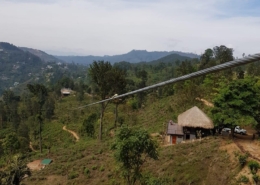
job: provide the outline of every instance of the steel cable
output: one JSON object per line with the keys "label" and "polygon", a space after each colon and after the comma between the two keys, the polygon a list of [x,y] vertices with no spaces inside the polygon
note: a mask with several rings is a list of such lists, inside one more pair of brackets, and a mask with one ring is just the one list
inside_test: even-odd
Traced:
{"label": "steel cable", "polygon": [[244,58],[238,59],[228,62],[215,66],[205,69],[195,72],[179,77],[175,78],[162,82],[149,86],[136,90],[126,93],[120,95],[114,96],[111,98],[110,98],[96,102],[82,106],[81,106],[75,109],[80,109],[86,107],[104,102],[105,102],[119,98],[131,95],[148,90],[163,86],[174,83],[186,80],[193,78],[211,73],[220,71],[226,69],[250,63],[260,60],[260,53],[256,53],[258,54],[251,55]]}

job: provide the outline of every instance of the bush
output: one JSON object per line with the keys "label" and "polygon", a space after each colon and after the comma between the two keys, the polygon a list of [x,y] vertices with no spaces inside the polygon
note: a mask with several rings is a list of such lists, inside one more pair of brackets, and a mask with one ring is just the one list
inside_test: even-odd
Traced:
{"label": "bush", "polygon": [[255,174],[254,173],[253,178],[254,182],[257,183],[259,182],[260,178],[260,176],[259,176]]}
{"label": "bush", "polygon": [[137,110],[138,108],[138,103],[135,99],[130,102],[132,109],[133,110]]}
{"label": "bush", "polygon": [[78,177],[80,175],[76,172],[72,172],[68,175],[68,179],[74,179]]}
{"label": "bush", "polygon": [[242,167],[244,167],[245,163],[246,164],[248,156],[248,154],[244,154],[246,155],[239,155],[238,159],[241,166]]}
{"label": "bush", "polygon": [[89,178],[90,176],[90,170],[87,168],[85,168],[84,171],[84,175]]}
{"label": "bush", "polygon": [[247,183],[249,182],[249,178],[244,175],[242,175],[238,178],[238,182]]}
{"label": "bush", "polygon": [[[144,185],[166,185],[170,184],[170,179],[164,178],[157,178],[152,176],[154,175],[148,174],[144,174],[140,180],[141,184]],[[175,179],[173,179],[172,182],[175,182]]]}
{"label": "bush", "polygon": [[90,137],[94,137],[95,130],[94,125],[94,124],[96,121],[98,117],[96,113],[92,113],[89,117],[88,115],[88,118],[84,120],[82,127],[82,130],[88,134],[86,135]]}
{"label": "bush", "polygon": [[100,170],[101,172],[105,170],[103,165],[102,167],[101,165]]}
{"label": "bush", "polygon": [[86,175],[90,174],[90,170],[87,168],[84,169],[84,174]]}
{"label": "bush", "polygon": [[97,166],[93,166],[92,169],[92,170],[96,170],[97,168]]}
{"label": "bush", "polygon": [[256,174],[256,173],[260,167],[259,163],[255,161],[249,161],[248,166],[251,171],[252,174]]}

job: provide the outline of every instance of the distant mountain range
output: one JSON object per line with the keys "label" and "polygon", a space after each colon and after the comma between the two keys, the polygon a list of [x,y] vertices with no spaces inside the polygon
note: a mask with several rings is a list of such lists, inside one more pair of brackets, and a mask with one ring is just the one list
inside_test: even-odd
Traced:
{"label": "distant mountain range", "polygon": [[132,63],[145,62],[149,62],[154,61],[167,56],[173,54],[189,58],[199,58],[199,55],[194,54],[192,53],[188,53],[176,51],[169,51],[171,52],[163,51],[157,51],[149,52],[145,50],[133,50],[125,54],[109,56],[105,55],[106,56],[91,56],[93,55],[87,56],[54,56],[57,58],[66,62],[70,63],[72,62],[84,65],[88,65],[92,63],[93,61],[97,61],[101,60],[108,61],[112,63],[114,63],[124,61]]}
{"label": "distant mountain range", "polygon": [[54,83],[65,74],[74,78],[78,77],[81,73],[84,74],[85,67],[73,64],[82,64],[86,66],[90,64],[94,61],[102,60],[111,62],[112,64],[124,61],[130,65],[134,63],[136,65],[140,64],[144,62],[152,65],[156,65],[166,63],[171,63],[175,65],[177,61],[189,60],[192,58],[200,58],[196,54],[173,51],[169,52],[165,51],[159,51],[149,52],[145,50],[133,50],[126,54],[110,56],[55,56],[55,57],[37,49],[22,47],[17,47],[9,43],[4,42],[0,42],[0,97],[4,90],[11,89],[18,89],[22,84],[26,85],[28,83]]}

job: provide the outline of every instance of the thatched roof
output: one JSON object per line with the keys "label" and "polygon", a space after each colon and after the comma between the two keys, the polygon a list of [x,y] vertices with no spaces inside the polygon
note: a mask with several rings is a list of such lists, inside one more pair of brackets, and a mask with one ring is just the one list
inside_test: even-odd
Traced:
{"label": "thatched roof", "polygon": [[183,132],[183,127],[179,125],[176,123],[174,123],[171,119],[168,124],[167,134],[170,135],[168,134],[175,135],[184,135]]}
{"label": "thatched roof", "polygon": [[212,120],[201,110],[196,106],[194,106],[194,107],[184,112],[178,116],[178,123],[180,126],[187,127],[198,127],[207,129],[211,129],[215,127],[214,126]]}

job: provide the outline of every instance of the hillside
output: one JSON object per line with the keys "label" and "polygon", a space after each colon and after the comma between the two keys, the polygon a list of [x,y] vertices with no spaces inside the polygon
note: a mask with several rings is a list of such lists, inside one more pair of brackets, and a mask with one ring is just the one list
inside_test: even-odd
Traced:
{"label": "hillside", "polygon": [[[32,49],[19,48],[9,43],[0,42],[0,93],[0,97],[4,90],[13,89],[22,92],[27,83],[41,83],[46,84],[51,82],[54,83],[64,75],[69,76],[74,73],[78,77],[85,68],[71,64],[65,64],[57,61],[60,61],[54,57],[50,56],[45,53],[38,50]],[[38,56],[34,55],[36,51]]]}
{"label": "hillside", "polygon": [[[51,146],[49,154],[46,148],[41,156],[38,152],[37,143],[33,143],[37,151],[31,153],[30,162],[36,160],[47,158],[53,159],[53,163],[39,171],[33,171],[32,176],[22,182],[27,185],[40,184],[38,185],[57,184],[75,184],[82,185],[87,184],[92,185],[101,184],[108,185],[126,184],[120,174],[118,165],[115,161],[113,152],[110,147],[114,139],[109,130],[113,123],[113,109],[114,105],[110,103],[105,115],[104,133],[105,137],[101,143],[96,138],[92,138],[80,133],[83,118],[92,113],[98,111],[99,106],[95,106],[81,110],[72,110],[68,107],[78,107],[75,97],[67,97],[60,102],[56,111],[57,119],[51,122],[46,122],[44,126],[43,133],[44,142],[47,146]],[[176,184],[180,185],[193,184],[199,185],[204,184],[219,185],[238,184],[236,180],[241,174],[245,174],[247,167],[241,169],[238,160],[238,156],[244,154],[231,139],[216,136],[207,138],[201,141],[180,144],[175,146],[163,146],[161,137],[155,137],[159,144],[159,159],[155,161],[148,160],[143,168],[143,174],[149,184],[159,184],[167,185]],[[175,114],[165,106],[169,101],[172,108],[176,103],[176,97],[172,96],[158,100],[150,99],[147,101],[154,104],[148,104],[144,109],[137,111],[133,111],[128,103],[120,105],[120,114],[130,126],[147,128],[150,133],[163,131],[162,123],[167,123],[168,119],[173,119],[180,111],[174,108]],[[70,129],[81,135],[78,143],[70,133],[63,130],[64,124]],[[84,103],[91,101],[90,97],[86,95]],[[197,101],[197,105],[205,109],[204,105]],[[98,129],[98,122],[95,122],[95,128]],[[161,114],[160,118],[154,113]]]}
{"label": "hillside", "polygon": [[4,91],[2,90],[8,89],[26,81],[30,80],[34,81],[39,80],[42,74],[42,67],[46,67],[46,64],[38,57],[28,52],[23,51],[17,47],[8,43],[2,43],[1,41],[0,45],[0,49],[2,50],[0,53],[0,72],[1,76],[0,77],[1,85],[0,90],[0,94]]}
{"label": "hillside", "polygon": [[[140,169],[137,185],[165,185],[172,184],[185,185],[189,184],[200,185],[209,184],[238,185],[243,182],[253,183],[253,178],[260,178],[260,170],[250,170],[248,166],[260,162],[260,146],[259,137],[257,133],[259,124],[254,116],[259,114],[255,107],[259,107],[258,102],[260,95],[259,74],[255,74],[250,68],[260,68],[249,65],[245,66],[247,73],[242,77],[242,72],[237,73],[238,69],[231,69],[228,73],[221,71],[207,76],[176,83],[128,96],[120,101],[112,100],[104,104],[103,110],[98,104],[87,105],[100,100],[100,90],[105,87],[106,97],[111,97],[114,93],[121,94],[135,90],[168,78],[185,75],[203,68],[205,63],[204,58],[178,61],[174,54],[157,61],[152,65],[148,62],[135,63],[123,62],[117,63],[113,66],[108,63],[99,62],[95,64],[96,71],[90,69],[88,77],[92,77],[92,81],[81,74],[82,66],[74,65],[76,74],[69,78],[62,78],[56,83],[51,81],[53,87],[47,89],[42,85],[29,86],[21,96],[6,92],[0,106],[0,182],[8,182],[3,185],[11,185],[13,169],[26,169],[28,165],[32,171],[32,175],[22,180],[22,184],[28,185],[63,184],[96,184],[115,185],[126,184],[123,171],[134,168],[128,167],[122,168],[120,156],[146,156],[136,154],[136,152],[153,149],[151,153],[156,155],[155,160],[149,158],[143,158],[144,163]],[[181,123],[177,116],[195,105],[213,120],[207,119],[211,129],[199,127],[198,116],[193,114],[186,121],[190,123],[196,122],[197,126],[183,129],[183,136],[168,136],[166,129],[170,120]],[[234,134],[234,138],[228,133],[220,134],[223,127],[231,128],[238,125],[247,130],[247,135]],[[41,165],[42,159],[52,159],[52,164],[45,166]],[[68,93],[60,94],[61,87],[74,88]],[[19,52],[13,45],[4,48]],[[214,55],[213,61],[219,64],[218,57]],[[178,139],[178,144],[174,145],[173,138]],[[21,157],[19,162],[15,160],[18,155]],[[138,166],[135,157],[133,166]],[[105,82],[101,88],[100,81]],[[131,129],[125,131],[126,126]],[[12,162],[17,162],[15,167]],[[258,174],[253,177],[252,173]]]}
{"label": "hillside", "polygon": [[42,61],[47,62],[63,62],[63,61],[59,59],[54,57],[54,56],[48,54],[43,51],[31,48],[24,47],[20,47],[18,48],[26,52],[29,52],[34,55],[39,57]]}
{"label": "hillside", "polygon": [[[187,60],[191,60],[191,57],[185,56],[179,54],[173,53],[159,59],[151,61],[150,63],[149,61],[149,64],[154,65],[158,64],[163,63],[167,64],[170,63],[174,65],[176,65],[176,62],[179,61],[179,62]],[[196,58],[198,57],[193,57]]]}
{"label": "hillside", "polygon": [[160,59],[161,58],[171,54],[175,54],[186,57],[191,58],[198,58],[199,56],[195,54],[191,53],[187,53],[176,51],[166,52],[168,51],[157,51],[149,52],[145,50],[133,50],[125,54],[109,56],[105,55],[106,56],[54,56],[62,60],[70,63],[73,62],[85,65],[87,65],[91,64],[94,60],[96,61],[100,60],[109,61],[112,63],[124,61],[132,63],[144,62],[148,62]]}

